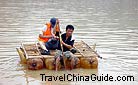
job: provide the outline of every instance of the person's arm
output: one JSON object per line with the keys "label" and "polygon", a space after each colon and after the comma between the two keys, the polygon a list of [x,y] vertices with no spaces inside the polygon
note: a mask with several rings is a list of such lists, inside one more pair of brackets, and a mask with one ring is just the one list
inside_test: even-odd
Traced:
{"label": "person's arm", "polygon": [[53,29],[53,32],[51,33],[56,34],[56,29],[59,28],[59,33],[60,31],[59,20],[57,18],[55,26]]}
{"label": "person's arm", "polygon": [[70,44],[67,44],[62,41],[62,43],[66,48],[71,49],[73,48],[74,42],[76,40],[72,40],[71,42],[70,40]]}
{"label": "person's arm", "polygon": [[73,48],[73,46],[67,44],[62,41],[62,44],[69,49]]}
{"label": "person's arm", "polygon": [[54,29],[51,29],[51,31],[53,38],[58,39],[60,37],[56,36],[55,36],[54,32],[53,34]]}

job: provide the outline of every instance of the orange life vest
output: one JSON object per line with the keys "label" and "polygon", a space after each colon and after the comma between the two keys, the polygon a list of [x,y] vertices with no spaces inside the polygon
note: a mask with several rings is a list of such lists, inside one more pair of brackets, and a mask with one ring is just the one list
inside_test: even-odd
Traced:
{"label": "orange life vest", "polygon": [[[51,29],[51,23],[46,23],[47,29],[47,30],[41,32],[43,32],[43,36],[48,36],[52,35],[51,31],[52,27]],[[39,37],[39,41],[47,42],[50,38],[45,38]],[[56,27],[56,32],[59,32],[60,30],[58,24]]]}

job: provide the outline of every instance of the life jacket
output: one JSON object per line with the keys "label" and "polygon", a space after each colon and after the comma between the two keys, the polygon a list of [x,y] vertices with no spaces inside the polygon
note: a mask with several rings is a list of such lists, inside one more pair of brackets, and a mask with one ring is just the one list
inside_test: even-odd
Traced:
{"label": "life jacket", "polygon": [[[42,31],[44,36],[48,36],[52,35],[51,31],[52,27],[51,28],[51,23],[46,23],[47,29],[48,30]],[[50,38],[45,38],[39,37],[39,41],[47,42]],[[58,24],[56,27],[56,32],[59,32],[60,30]]]}

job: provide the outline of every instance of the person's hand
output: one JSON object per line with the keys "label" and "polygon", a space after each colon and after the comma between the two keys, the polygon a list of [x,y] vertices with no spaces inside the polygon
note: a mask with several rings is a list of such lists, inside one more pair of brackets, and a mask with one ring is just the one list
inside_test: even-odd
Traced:
{"label": "person's hand", "polygon": [[58,39],[59,39],[59,37],[54,35],[53,38]]}
{"label": "person's hand", "polygon": [[56,36],[54,34],[53,37],[54,38],[56,39]]}
{"label": "person's hand", "polygon": [[58,35],[57,37],[56,35],[56,39],[59,39]]}

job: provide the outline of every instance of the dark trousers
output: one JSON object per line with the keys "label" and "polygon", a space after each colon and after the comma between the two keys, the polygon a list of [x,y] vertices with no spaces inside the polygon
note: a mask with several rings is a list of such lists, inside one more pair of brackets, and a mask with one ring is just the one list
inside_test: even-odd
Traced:
{"label": "dark trousers", "polygon": [[59,40],[53,38],[49,40],[45,45],[48,50],[53,50],[58,49],[59,45]]}

